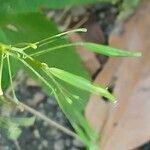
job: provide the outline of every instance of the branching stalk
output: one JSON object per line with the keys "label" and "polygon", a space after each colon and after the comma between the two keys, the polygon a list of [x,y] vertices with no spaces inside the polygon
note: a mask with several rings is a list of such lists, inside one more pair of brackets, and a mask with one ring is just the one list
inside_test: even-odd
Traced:
{"label": "branching stalk", "polygon": [[40,47],[44,45],[48,44],[54,41],[54,39],[56,39],[60,37],[64,36],[68,34],[71,34],[77,32],[87,32],[87,29],[85,28],[81,28],[77,29],[71,30],[64,32],[63,32],[59,34],[54,35],[50,37],[44,39],[36,42],[34,43],[22,43],[16,44],[13,46],[22,45],[27,45],[25,47],[21,48],[19,48],[23,51],[29,48],[31,48],[36,49],[38,45],[38,47]]}
{"label": "branching stalk", "polygon": [[46,49],[32,54],[29,56],[37,56],[42,55],[51,51],[64,48],[68,47],[77,46],[81,46],[82,44],[82,42],[78,42],[76,43],[71,43],[58,46]]}
{"label": "branching stalk", "polygon": [[77,32],[87,32],[87,29],[85,28],[78,28],[80,29],[76,29],[68,31],[58,34],[52,36],[44,39],[35,43],[36,44],[45,43],[45,42],[53,39],[58,38],[65,35],[70,34]]}
{"label": "branching stalk", "polygon": [[6,54],[8,67],[8,71],[9,75],[10,83],[12,91],[13,99],[17,104],[18,102],[18,100],[16,96],[13,84],[12,78],[12,74],[10,64],[9,54]]}

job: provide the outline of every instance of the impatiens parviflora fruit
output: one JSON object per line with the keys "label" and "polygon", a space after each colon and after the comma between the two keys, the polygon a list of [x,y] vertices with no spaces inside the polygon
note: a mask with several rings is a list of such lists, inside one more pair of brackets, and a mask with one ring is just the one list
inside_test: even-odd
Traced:
{"label": "impatiens parviflora fruit", "polygon": [[57,68],[50,68],[46,67],[46,69],[49,73],[50,74],[51,74],[56,77],[80,89],[90,92],[97,94],[97,95],[102,96],[109,99],[110,101],[115,102],[116,102],[116,101],[115,97],[111,94],[109,92],[107,89],[108,88],[104,88],[100,86],[92,84],[91,82],[81,77],[68,72]]}

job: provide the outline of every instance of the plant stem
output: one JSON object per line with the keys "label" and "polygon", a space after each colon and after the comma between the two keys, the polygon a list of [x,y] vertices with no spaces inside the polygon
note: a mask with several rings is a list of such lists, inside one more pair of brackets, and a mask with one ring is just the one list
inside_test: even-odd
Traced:
{"label": "plant stem", "polygon": [[9,54],[6,54],[8,67],[8,71],[10,80],[10,84],[12,89],[13,99],[16,103],[18,103],[18,99],[17,99],[13,85],[12,76],[10,64]]}
{"label": "plant stem", "polygon": [[5,96],[0,96],[1,100],[2,100],[13,106],[17,106],[19,109],[20,107],[21,112],[23,110],[25,110],[29,112],[35,116],[46,122],[51,126],[54,127],[70,136],[71,136],[79,140],[80,140],[80,139],[77,134],[71,131],[65,127],[64,127],[56,122],[47,117],[43,114],[39,112],[31,107],[21,102],[17,102],[19,103],[16,105],[16,103],[12,100],[9,98]]}
{"label": "plant stem", "polygon": [[62,36],[66,36],[65,35],[74,33],[79,32],[87,32],[87,29],[85,28],[81,28],[77,29],[74,29],[69,31],[63,32],[59,34],[54,35],[50,37],[44,39],[33,44],[38,44],[45,43],[45,42],[50,40],[53,39],[58,38]]}
{"label": "plant stem", "polygon": [[[29,55],[32,56],[36,57],[42,55],[51,51],[52,51],[64,48],[76,46],[82,46],[83,43],[81,42],[77,42],[75,43],[71,43],[57,46],[43,50],[36,52],[32,54]],[[47,44],[47,43],[46,42],[46,44]]]}
{"label": "plant stem", "polygon": [[23,103],[19,102],[22,107],[27,111],[33,114],[37,117],[45,121],[51,126],[52,126],[60,130],[68,135],[72,136],[73,137],[78,138],[78,137],[75,133],[64,127],[52,120],[39,112],[34,109]]}
{"label": "plant stem", "polygon": [[4,55],[1,51],[1,57],[0,70],[0,95],[3,95],[2,85],[2,81],[3,67],[3,61],[4,57],[3,59]]}
{"label": "plant stem", "polygon": [[17,150],[21,150],[21,148],[17,140],[15,140],[14,143],[16,147]]}

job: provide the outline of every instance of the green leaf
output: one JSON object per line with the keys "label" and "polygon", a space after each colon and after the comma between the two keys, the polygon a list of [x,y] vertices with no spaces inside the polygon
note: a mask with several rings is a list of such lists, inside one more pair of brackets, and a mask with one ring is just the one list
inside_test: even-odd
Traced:
{"label": "green leaf", "polygon": [[124,0],[123,2],[122,0],[122,5],[120,6],[121,10],[121,11],[118,16],[116,21],[119,22],[124,20],[132,14],[133,14],[135,10],[138,6],[139,5],[141,0],[131,0],[133,1],[129,0]]}
{"label": "green leaf", "polygon": [[[37,11],[44,7],[45,8],[55,8],[55,9],[67,7],[74,6],[90,4],[94,3],[103,2],[108,2],[114,4],[115,4],[120,1],[118,0],[31,0],[33,1],[29,0],[0,0],[0,13],[9,13],[7,14],[14,13],[19,13],[32,12]],[[127,12],[131,10],[132,9],[134,10],[137,6],[140,0],[124,0],[121,7],[122,7],[122,10]]]}
{"label": "green leaf", "polygon": [[52,8],[62,8],[72,6],[76,6],[90,4],[98,2],[108,2],[111,0],[62,0],[64,1],[60,0],[53,0],[49,1],[49,7]]}
{"label": "green leaf", "polygon": [[20,127],[19,129],[20,124],[22,126],[31,126],[34,122],[35,118],[34,120],[34,117],[28,118],[12,118],[4,117],[0,116],[0,133],[1,133],[5,135],[10,139],[14,140],[18,138],[20,136],[21,132]]}
{"label": "green leaf", "polygon": [[8,40],[5,34],[1,28],[0,29],[0,42],[3,43],[1,42],[8,43]]}
{"label": "green leaf", "polygon": [[14,139],[13,140],[18,138],[21,133],[21,131],[15,123],[11,122],[9,118],[1,117],[0,118],[0,133],[1,133],[5,135],[10,139]]}
{"label": "green leaf", "polygon": [[89,80],[85,80],[87,79],[81,77],[65,71],[57,68],[46,68],[49,72],[50,73],[51,73],[56,77],[76,87],[80,89],[88,91],[94,93],[98,95],[103,96],[113,101],[115,101],[115,97],[111,94],[110,94],[108,90],[102,87],[95,85],[93,85]]}
{"label": "green leaf", "polygon": [[107,46],[99,44],[91,43],[86,42],[88,43],[83,43],[83,46],[89,50],[93,52],[94,52],[108,56],[121,57],[138,57],[142,55],[142,53],[140,52],[127,51],[123,50],[125,51],[115,48],[114,48]]}
{"label": "green leaf", "polygon": [[13,118],[11,121],[18,124],[18,125],[26,127],[33,125],[35,121],[35,117],[31,117],[29,118]]}
{"label": "green leaf", "polygon": [[[3,69],[2,82],[2,86],[3,92],[6,88],[7,90],[7,88],[10,84],[8,72],[7,62],[5,58],[4,63]],[[11,64],[14,64],[12,65],[11,66],[12,73],[14,76],[17,72],[18,64],[15,59],[11,58],[10,60]]]}
{"label": "green leaf", "polygon": [[41,7],[44,8],[42,7],[49,8],[63,8],[67,6],[72,6],[76,5],[87,4],[97,2],[103,1],[103,2],[105,1],[106,2],[111,0],[31,0],[33,1],[29,0],[0,0],[0,13],[19,13],[17,12],[21,13],[28,12],[38,11]]}

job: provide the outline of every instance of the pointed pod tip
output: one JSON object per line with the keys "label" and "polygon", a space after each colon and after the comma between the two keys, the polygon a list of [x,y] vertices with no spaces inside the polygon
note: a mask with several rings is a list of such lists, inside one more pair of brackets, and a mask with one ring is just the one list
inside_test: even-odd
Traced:
{"label": "pointed pod tip", "polygon": [[117,102],[116,97],[111,94],[111,96],[110,94],[108,99],[111,101],[109,102],[112,102],[114,104],[118,103]]}
{"label": "pointed pod tip", "polygon": [[118,101],[115,99],[113,102],[113,104],[117,104]]}
{"label": "pointed pod tip", "polygon": [[142,52],[130,52],[130,54],[125,55],[128,57],[141,57],[142,56]]}
{"label": "pointed pod tip", "polygon": [[3,92],[4,91],[0,90],[0,96],[3,96]]}
{"label": "pointed pod tip", "polygon": [[141,52],[137,52],[136,55],[136,57],[141,57],[142,55],[142,53]]}
{"label": "pointed pod tip", "polygon": [[80,31],[83,32],[87,32],[87,29],[85,28],[80,28]]}

